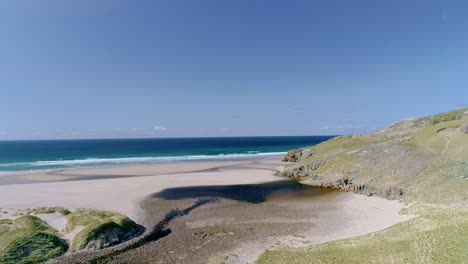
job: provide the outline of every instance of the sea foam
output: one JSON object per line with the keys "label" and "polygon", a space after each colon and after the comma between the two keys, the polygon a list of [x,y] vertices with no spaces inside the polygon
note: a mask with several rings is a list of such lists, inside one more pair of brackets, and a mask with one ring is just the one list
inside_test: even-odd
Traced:
{"label": "sea foam", "polygon": [[69,160],[38,161],[33,162],[29,163],[33,166],[70,166],[77,165],[110,164],[121,164],[144,163],[172,162],[182,161],[199,160],[223,160],[256,157],[262,156],[283,155],[287,152],[266,152],[264,153],[240,154],[230,154],[208,155],[197,155],[175,156],[149,157],[138,157],[116,158],[92,158]]}

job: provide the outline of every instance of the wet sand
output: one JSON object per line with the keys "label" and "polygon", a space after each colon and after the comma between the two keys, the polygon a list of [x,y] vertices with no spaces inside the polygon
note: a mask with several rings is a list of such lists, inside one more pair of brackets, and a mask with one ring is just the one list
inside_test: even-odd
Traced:
{"label": "wet sand", "polygon": [[[69,208],[92,208],[110,210],[124,213],[146,228],[144,235],[123,245],[97,252],[85,252],[62,257],[52,262],[68,263],[250,263],[266,249],[282,246],[302,246],[367,234],[383,229],[410,218],[398,213],[404,207],[401,203],[349,193],[344,193],[302,185],[274,175],[284,165],[276,158],[261,160],[180,164],[158,170],[156,165],[118,168],[77,170],[60,172],[61,177],[70,177],[66,181],[7,185],[0,186],[0,208],[15,208],[41,206],[63,206]],[[92,180],[79,179],[83,176],[99,178]]]}
{"label": "wet sand", "polygon": [[281,170],[284,165],[281,161],[282,156],[267,156],[248,159],[209,161],[197,161],[168,163],[135,165],[127,165],[98,168],[59,169],[53,170],[12,173],[0,174],[0,185],[28,184],[33,183],[57,182],[106,179],[125,178],[176,174],[202,172],[208,172],[231,169],[239,165],[245,168],[256,168],[276,171]]}

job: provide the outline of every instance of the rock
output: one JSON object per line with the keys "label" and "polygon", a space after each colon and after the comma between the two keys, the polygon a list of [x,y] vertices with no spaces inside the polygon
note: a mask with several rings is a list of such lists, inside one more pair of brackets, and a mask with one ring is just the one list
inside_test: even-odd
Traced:
{"label": "rock", "polygon": [[400,143],[412,140],[414,137],[412,136],[402,136],[404,137],[400,137],[398,140]]}
{"label": "rock", "polygon": [[325,162],[323,161],[313,161],[307,164],[301,164],[289,166],[286,167],[283,172],[283,176],[285,176],[293,178],[298,179],[310,176],[312,175],[313,171],[317,170],[317,169],[325,164]]}
{"label": "rock", "polygon": [[307,147],[307,148],[296,149],[294,150],[290,150],[283,159],[282,161],[287,162],[297,162],[305,159],[313,155],[316,152],[311,149]]}
{"label": "rock", "polygon": [[377,134],[396,135],[409,133],[418,129],[418,126],[425,126],[429,124],[423,123],[418,124],[412,119],[408,120],[405,120],[399,121],[382,130],[376,132]]}
{"label": "rock", "polygon": [[468,134],[468,124],[465,124],[461,126],[460,129],[463,133]]}
{"label": "rock", "polygon": [[383,190],[378,193],[379,196],[388,199],[399,199],[404,193],[402,189],[398,187],[394,187],[392,188],[388,188]]}

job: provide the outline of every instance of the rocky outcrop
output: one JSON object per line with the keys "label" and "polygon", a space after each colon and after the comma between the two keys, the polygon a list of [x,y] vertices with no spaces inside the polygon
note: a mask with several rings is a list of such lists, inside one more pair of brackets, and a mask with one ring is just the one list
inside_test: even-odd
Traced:
{"label": "rocky outcrop", "polygon": [[468,124],[464,124],[466,125],[462,125],[460,128],[460,132],[461,131],[466,134],[468,134]]}
{"label": "rocky outcrop", "polygon": [[290,166],[285,167],[285,168],[282,173],[282,175],[287,177],[300,179],[304,177],[307,177],[313,175],[313,172],[322,166],[326,162],[322,161],[313,161],[306,164],[297,164]]}
{"label": "rocky outcrop", "polygon": [[287,166],[282,173],[282,175],[302,182],[311,185],[327,188],[338,189],[338,190],[355,192],[369,196],[377,196],[389,199],[399,199],[403,196],[404,192],[403,188],[395,186],[390,186],[380,190],[376,188],[371,187],[366,183],[362,181],[358,181],[354,178],[350,178],[348,175],[353,175],[352,170],[343,170],[342,175],[335,180],[330,181],[330,178],[316,171],[327,162],[324,161],[314,161],[307,164],[296,164],[291,166]]}
{"label": "rocky outcrop", "polygon": [[312,148],[306,147],[307,148],[303,148],[294,150],[290,150],[283,159],[282,161],[287,162],[296,162],[301,161],[306,159],[314,154],[314,151],[310,149]]}

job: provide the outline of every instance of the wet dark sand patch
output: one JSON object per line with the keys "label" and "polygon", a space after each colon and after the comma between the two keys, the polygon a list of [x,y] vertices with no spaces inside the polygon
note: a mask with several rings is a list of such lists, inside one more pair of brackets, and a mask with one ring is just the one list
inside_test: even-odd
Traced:
{"label": "wet dark sand patch", "polygon": [[[148,231],[145,235],[129,244],[102,252],[90,252],[62,259],[67,262],[85,261],[89,263],[206,263],[214,259],[219,260],[236,262],[236,256],[230,255],[231,251],[243,243],[263,243],[270,237],[293,236],[300,238],[302,233],[307,231],[312,226],[318,210],[333,210],[333,201],[338,193],[325,189],[307,186],[288,180],[267,183],[220,186],[206,186],[171,188],[155,193],[142,202],[142,206],[147,213],[145,225]],[[309,206],[311,210],[304,210],[291,205],[294,203]],[[314,200],[319,201],[315,205]]]}

